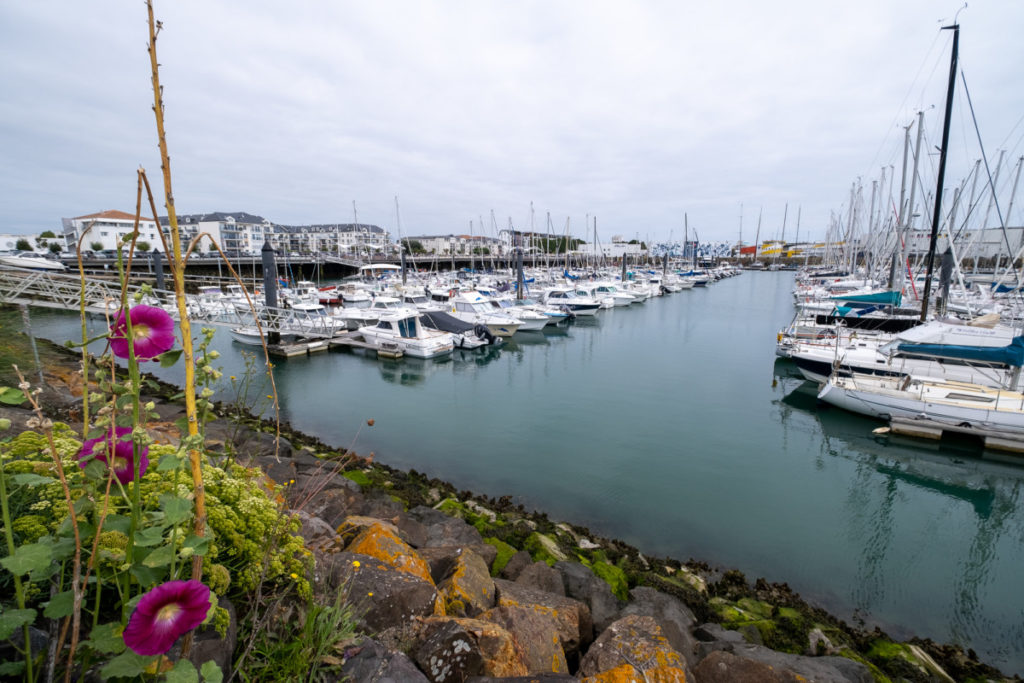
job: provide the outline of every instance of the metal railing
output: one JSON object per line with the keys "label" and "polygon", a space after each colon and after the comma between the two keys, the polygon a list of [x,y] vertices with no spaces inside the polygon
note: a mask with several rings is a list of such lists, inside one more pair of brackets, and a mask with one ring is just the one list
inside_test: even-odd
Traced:
{"label": "metal railing", "polygon": [[[0,302],[74,311],[79,310],[83,289],[83,282],[78,276],[66,274],[6,267],[0,267]],[[344,330],[344,323],[335,317],[287,308],[271,308],[264,306],[261,298],[250,293],[263,331],[288,333],[307,338],[332,338]],[[227,327],[251,327],[255,325],[253,312],[246,301],[200,294],[187,296],[187,308],[190,319],[200,324]],[[117,313],[122,293],[116,282],[86,277],[84,283],[86,311],[93,314]],[[162,308],[174,317],[179,317],[174,291],[153,289],[142,298],[142,303]],[[128,285],[128,297],[141,292],[139,285]]]}

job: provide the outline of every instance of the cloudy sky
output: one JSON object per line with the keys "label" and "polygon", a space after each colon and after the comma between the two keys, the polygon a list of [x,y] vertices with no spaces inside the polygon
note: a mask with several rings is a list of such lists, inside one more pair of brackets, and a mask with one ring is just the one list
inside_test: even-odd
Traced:
{"label": "cloudy sky", "polygon": [[[927,150],[939,144],[952,32],[939,30],[963,4],[952,0],[636,2],[592,0],[497,2],[487,0],[334,2],[259,0],[156,0],[156,17],[164,22],[158,45],[178,213],[245,210],[284,224],[353,221],[372,222],[396,233],[396,195],[403,235],[479,232],[508,226],[529,228],[533,203],[536,229],[544,230],[549,211],[554,229],[582,236],[596,216],[599,238],[680,239],[685,216],[703,240],[739,238],[751,243],[763,209],[762,238],[779,235],[788,203],[787,236],[793,238],[799,206],[801,236],[823,237],[833,212],[842,215],[858,177],[868,192],[884,166],[901,166],[903,128],[923,108]],[[0,0],[0,232],[29,232],[60,227],[60,219],[107,209],[134,210],[136,168],[144,167],[158,192],[161,184],[146,44],[145,4],[140,0]],[[959,14],[961,61],[992,170],[1002,148],[1011,164],[1024,152],[1023,1],[979,0]],[[980,149],[959,81],[947,187],[965,177]],[[922,162],[922,182],[933,183],[937,154]]]}

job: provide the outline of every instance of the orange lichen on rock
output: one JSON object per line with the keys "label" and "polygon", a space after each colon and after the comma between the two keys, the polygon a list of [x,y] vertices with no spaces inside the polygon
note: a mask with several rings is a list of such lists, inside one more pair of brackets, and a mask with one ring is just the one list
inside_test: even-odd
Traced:
{"label": "orange lichen on rock", "polygon": [[625,663],[605,671],[582,679],[580,683],[686,683],[686,675],[684,671],[676,667],[666,667],[660,666],[650,669],[639,671],[631,665]]}
{"label": "orange lichen on rock", "polygon": [[399,538],[392,525],[379,522],[365,526],[346,548],[347,552],[357,553],[373,557],[395,569],[415,576],[434,585],[428,565],[416,552],[413,548]]}

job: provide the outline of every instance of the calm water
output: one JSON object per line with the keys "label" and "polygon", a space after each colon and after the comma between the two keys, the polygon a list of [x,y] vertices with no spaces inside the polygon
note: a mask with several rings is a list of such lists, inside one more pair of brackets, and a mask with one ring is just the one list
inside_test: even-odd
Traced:
{"label": "calm water", "polygon": [[[275,374],[285,420],[329,443],[375,454],[377,461],[447,479],[459,488],[495,496],[509,495],[526,505],[632,543],[648,555],[696,558],[782,583],[842,617],[877,624],[897,637],[922,636],[972,647],[986,660],[1010,672],[1024,672],[1024,593],[1018,584],[1024,560],[1024,514],[1020,491],[1024,468],[977,460],[969,451],[908,441],[883,441],[870,434],[880,423],[816,405],[813,387],[789,376],[790,368],[774,359],[775,332],[792,318],[791,273],[748,273],[717,284],[602,313],[552,333],[521,335],[501,349],[462,354],[446,361],[384,361],[343,351],[278,362]],[[63,339],[75,322],[64,314],[33,311],[36,334]],[[218,334],[225,375],[242,373],[240,347]]]}

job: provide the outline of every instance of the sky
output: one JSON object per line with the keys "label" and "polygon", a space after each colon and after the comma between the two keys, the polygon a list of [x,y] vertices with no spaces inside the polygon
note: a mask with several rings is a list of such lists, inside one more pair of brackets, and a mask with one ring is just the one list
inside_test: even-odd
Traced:
{"label": "sky", "polygon": [[[782,237],[795,239],[799,212],[801,238],[822,239],[834,217],[847,215],[853,183],[860,182],[862,204],[886,167],[885,193],[898,195],[905,127],[925,110],[921,183],[934,188],[952,32],[939,30],[960,11],[960,60],[991,172],[1004,148],[1007,160],[997,187],[1009,198],[1013,166],[1024,151],[1023,2],[942,0],[635,2],[588,0],[501,2],[478,0],[291,1],[156,0],[154,12],[163,25],[157,44],[177,213],[246,211],[285,225],[364,221],[406,236],[459,233],[489,234],[507,226],[553,232],[600,239],[681,240],[685,229],[706,241]],[[60,220],[108,209],[135,211],[136,169],[145,168],[164,214],[148,55],[145,3],[141,0],[0,0],[0,234],[60,229]],[[961,85],[957,83],[946,187],[963,180],[982,150]]]}

